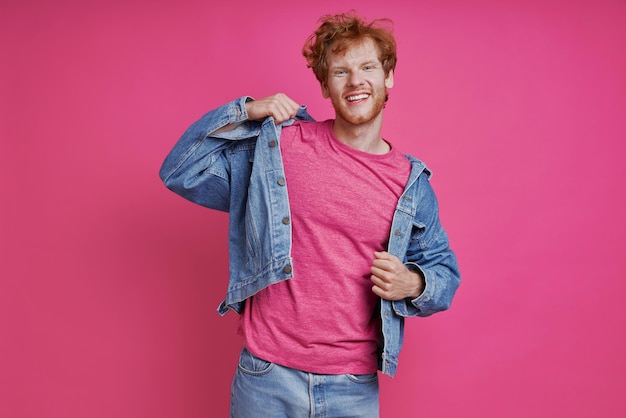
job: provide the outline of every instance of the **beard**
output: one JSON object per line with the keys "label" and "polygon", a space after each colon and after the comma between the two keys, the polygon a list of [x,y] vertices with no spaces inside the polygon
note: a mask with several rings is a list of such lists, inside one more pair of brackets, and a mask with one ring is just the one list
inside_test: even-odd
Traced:
{"label": "beard", "polygon": [[352,125],[362,125],[370,122],[377,118],[382,112],[384,108],[387,96],[386,88],[382,88],[371,92],[371,93],[367,100],[368,109],[357,113],[348,105],[343,97],[335,98],[331,98],[331,102],[335,111],[336,117],[342,119]]}

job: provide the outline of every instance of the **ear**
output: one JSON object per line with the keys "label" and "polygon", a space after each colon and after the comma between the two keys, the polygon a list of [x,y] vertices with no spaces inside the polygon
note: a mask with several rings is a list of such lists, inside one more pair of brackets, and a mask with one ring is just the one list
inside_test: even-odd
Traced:
{"label": "ear", "polygon": [[385,79],[385,87],[388,88],[392,88],[394,84],[394,77],[393,70],[390,70]]}
{"label": "ear", "polygon": [[324,82],[322,82],[321,84],[320,82],[322,93],[323,98],[329,98],[330,96],[330,94],[326,83]]}

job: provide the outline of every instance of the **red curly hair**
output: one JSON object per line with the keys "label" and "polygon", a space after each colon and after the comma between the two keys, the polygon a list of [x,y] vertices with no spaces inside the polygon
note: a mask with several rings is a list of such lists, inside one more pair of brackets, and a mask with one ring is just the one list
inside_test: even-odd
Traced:
{"label": "red curly hair", "polygon": [[371,38],[377,46],[379,51],[379,57],[386,75],[395,68],[397,62],[396,49],[396,42],[392,33],[393,27],[392,21],[388,19],[377,19],[367,22],[353,11],[347,13],[323,16],[319,21],[321,25],[307,40],[301,52],[307,61],[307,66],[312,69],[318,81],[323,84],[327,81],[328,69],[326,58],[329,50],[334,53],[339,53],[344,51],[349,47],[360,42],[366,38]]}

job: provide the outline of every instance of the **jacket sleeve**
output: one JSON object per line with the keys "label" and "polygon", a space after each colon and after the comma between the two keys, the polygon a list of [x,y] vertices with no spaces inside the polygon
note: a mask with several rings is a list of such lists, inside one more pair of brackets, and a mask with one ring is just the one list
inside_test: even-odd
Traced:
{"label": "jacket sleeve", "polygon": [[[245,104],[249,97],[242,97],[209,112],[189,127],[170,152],[163,163],[159,174],[166,187],[188,200],[206,207],[224,211],[229,211],[230,202],[232,150],[236,148],[253,148],[255,139],[259,132],[260,123],[247,121],[247,115]],[[220,129],[232,125],[229,129]]]}
{"label": "jacket sleeve", "polygon": [[448,236],[440,223],[437,199],[427,176],[423,175],[419,178],[418,200],[417,211],[413,223],[410,242],[406,255],[405,264],[409,269],[420,272],[425,279],[425,288],[421,295],[414,299],[407,299],[393,302],[394,311],[401,316],[428,316],[449,308],[455,293],[460,283],[460,274],[456,257],[449,244]]}

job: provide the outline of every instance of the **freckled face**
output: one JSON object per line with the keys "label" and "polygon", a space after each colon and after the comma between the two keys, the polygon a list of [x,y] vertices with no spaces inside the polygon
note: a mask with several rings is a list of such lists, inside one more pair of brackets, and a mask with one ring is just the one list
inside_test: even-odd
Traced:
{"label": "freckled face", "polygon": [[378,55],[378,48],[372,39],[366,38],[361,42],[356,44],[337,54],[330,51],[327,56],[328,74],[326,83],[322,83],[322,93],[325,98],[330,98],[336,113],[336,121],[343,122],[353,125],[361,125],[372,121],[382,116],[387,90],[393,86],[393,70],[386,77]]}

